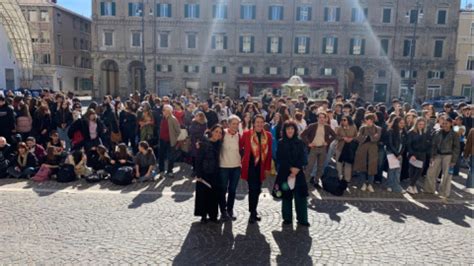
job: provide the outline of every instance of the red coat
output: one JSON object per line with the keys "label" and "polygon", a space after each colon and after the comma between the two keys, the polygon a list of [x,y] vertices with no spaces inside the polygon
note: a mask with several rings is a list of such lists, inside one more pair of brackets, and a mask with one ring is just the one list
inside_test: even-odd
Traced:
{"label": "red coat", "polygon": [[[241,179],[248,180],[248,176],[250,156],[252,151],[251,148],[251,138],[253,130],[247,130],[242,134],[240,141],[240,147],[243,151],[242,164]],[[271,171],[272,151],[272,136],[270,132],[264,130],[263,132],[265,133],[268,140],[268,153],[265,161],[261,161],[260,174],[260,180],[263,182],[265,179],[265,171]]]}

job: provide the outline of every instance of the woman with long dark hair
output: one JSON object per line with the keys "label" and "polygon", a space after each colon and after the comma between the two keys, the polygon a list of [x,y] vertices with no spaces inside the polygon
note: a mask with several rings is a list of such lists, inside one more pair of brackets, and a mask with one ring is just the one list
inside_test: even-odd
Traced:
{"label": "woman with long dark hair", "polygon": [[70,140],[67,133],[70,126],[73,122],[73,115],[71,110],[69,101],[63,101],[58,108],[54,116],[54,123],[60,139],[65,142],[66,146],[66,150],[70,150],[71,146]]}
{"label": "woman with long dark hair", "polygon": [[[390,157],[389,162],[388,177],[386,185],[388,191],[392,192],[401,193],[406,193],[403,189],[400,184],[400,178],[402,162],[403,153],[405,148],[404,137],[404,131],[405,121],[402,117],[398,117],[394,119],[391,129],[387,133],[387,137],[386,148],[387,156]],[[398,160],[398,167],[392,166],[390,161]]]}
{"label": "woman with long dark hair", "polygon": [[284,223],[286,226],[292,224],[292,203],[294,198],[298,224],[305,226],[309,226],[308,220],[307,207],[308,188],[303,170],[304,162],[305,144],[298,138],[298,128],[295,122],[291,121],[286,121],[283,126],[282,133],[282,139],[278,142],[277,161],[279,166],[274,191],[276,194],[282,198],[282,211]]}
{"label": "woman with long dark hair", "polygon": [[49,138],[49,135],[52,128],[52,116],[48,103],[44,100],[42,100],[40,106],[38,109],[35,113],[33,120],[33,127],[36,133],[36,140],[37,138],[39,144],[43,145],[46,144]]}
{"label": "woman with long dark hair", "polygon": [[136,177],[142,182],[147,181],[153,181],[156,171],[156,158],[153,150],[146,141],[141,141],[138,147],[138,151],[139,151],[135,157],[134,161],[135,165],[135,173]]}
{"label": "woman with long dark hair", "polygon": [[209,130],[209,136],[199,143],[198,153],[196,159],[196,194],[194,215],[201,217],[201,223],[207,223],[208,219],[213,222],[218,222],[217,215],[218,217],[218,193],[219,171],[219,162],[221,142],[223,135],[223,129],[221,125],[217,124]]}
{"label": "woman with long dark hair", "polygon": [[29,152],[27,145],[23,142],[19,142],[17,149],[17,155],[13,157],[12,164],[13,165],[8,168],[7,173],[11,176],[17,178],[25,178],[29,179],[36,171],[38,164],[37,160],[33,153]]}

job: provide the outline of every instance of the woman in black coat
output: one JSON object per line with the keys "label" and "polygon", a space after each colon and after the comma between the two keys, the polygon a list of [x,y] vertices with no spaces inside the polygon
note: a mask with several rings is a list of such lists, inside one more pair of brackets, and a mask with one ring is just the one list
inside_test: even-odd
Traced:
{"label": "woman in black coat", "polygon": [[[295,200],[295,205],[298,224],[305,226],[309,226],[308,219],[307,206],[308,188],[303,170],[304,160],[304,154],[305,144],[298,137],[298,132],[297,125],[291,121],[286,121],[283,126],[282,132],[283,138],[278,142],[277,159],[277,163],[279,166],[277,177],[273,193],[275,197],[282,198],[282,208],[284,224],[288,225],[292,223],[292,201]],[[292,190],[291,185],[293,177],[295,184]]]}
{"label": "woman in black coat", "polygon": [[219,176],[219,161],[220,147],[223,134],[223,129],[221,125],[217,124],[212,127],[209,133],[210,137],[199,143],[199,147],[196,159],[196,169],[195,167],[197,181],[196,184],[196,194],[194,216],[201,216],[201,222],[206,224],[209,216],[209,220],[217,223],[218,208],[217,185]]}
{"label": "woman in black coat", "polygon": [[[431,138],[427,130],[427,121],[423,118],[418,118],[415,123],[414,127],[408,132],[407,141],[407,146],[406,144],[408,159],[414,161],[416,160],[425,163],[429,154],[431,146]],[[410,180],[410,185],[407,190],[408,193],[413,194],[417,194],[418,192],[416,185],[418,179],[422,176],[423,170],[423,164],[421,168],[415,166],[411,163],[409,163],[408,173]]]}
{"label": "woman in black coat", "polygon": [[29,151],[27,145],[23,142],[18,143],[17,155],[13,157],[12,162],[12,166],[8,167],[7,173],[11,176],[17,178],[29,178],[35,174],[38,166],[37,160],[34,154]]}

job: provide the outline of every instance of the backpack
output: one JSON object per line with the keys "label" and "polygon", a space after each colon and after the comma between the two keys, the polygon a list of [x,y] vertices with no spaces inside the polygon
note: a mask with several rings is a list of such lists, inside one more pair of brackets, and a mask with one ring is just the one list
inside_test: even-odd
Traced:
{"label": "backpack", "polygon": [[51,170],[50,168],[43,165],[42,165],[38,172],[32,178],[33,181],[39,182],[43,182],[48,180],[50,175],[51,175]]}
{"label": "backpack", "polygon": [[322,178],[322,183],[324,190],[336,196],[342,196],[347,188],[348,184],[344,179],[340,180],[336,168],[330,165],[326,167],[324,174]]}
{"label": "backpack", "polygon": [[69,164],[63,164],[59,169],[57,175],[57,182],[64,183],[72,182],[76,180],[76,174],[75,176],[74,166]]}
{"label": "backpack", "polygon": [[110,181],[115,184],[123,186],[131,184],[134,177],[133,172],[134,172],[132,167],[128,166],[124,166],[126,167],[121,167],[116,171],[114,175],[111,176]]}

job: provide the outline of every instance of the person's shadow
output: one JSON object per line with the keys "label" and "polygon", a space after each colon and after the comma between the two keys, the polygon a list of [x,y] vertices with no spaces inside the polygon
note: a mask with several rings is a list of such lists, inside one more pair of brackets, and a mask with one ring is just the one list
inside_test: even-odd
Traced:
{"label": "person's shadow", "polygon": [[309,233],[309,228],[302,226],[298,226],[296,230],[293,229],[293,226],[287,226],[283,225],[282,231],[273,231],[272,234],[280,250],[280,254],[276,256],[276,261],[277,265],[313,265],[313,262],[309,253],[310,253],[312,244],[312,239]]}
{"label": "person's shadow", "polygon": [[271,248],[265,237],[261,232],[258,224],[248,224],[246,230],[245,235],[237,235],[235,239],[234,249],[233,252],[237,260],[227,262],[229,263],[237,263],[243,265],[271,265]]}

